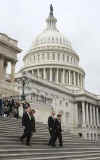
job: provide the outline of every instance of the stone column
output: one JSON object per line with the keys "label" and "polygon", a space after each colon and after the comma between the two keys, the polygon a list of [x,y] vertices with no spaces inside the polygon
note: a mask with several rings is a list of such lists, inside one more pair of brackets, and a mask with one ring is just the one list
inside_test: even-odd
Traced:
{"label": "stone column", "polygon": [[16,63],[15,62],[11,62],[11,79],[12,83],[14,80],[15,68]]}
{"label": "stone column", "polygon": [[4,79],[3,70],[4,72],[4,61],[3,57],[0,57],[0,79]]}
{"label": "stone column", "polygon": [[76,86],[76,77],[74,76],[76,76],[75,72],[73,72],[74,82],[74,86]]}
{"label": "stone column", "polygon": [[100,126],[99,121],[99,116],[98,105],[96,108],[96,112],[97,122],[97,126]]}
{"label": "stone column", "polygon": [[35,70],[33,70],[33,77],[35,77]]}
{"label": "stone column", "polygon": [[63,72],[62,83],[65,84],[65,69],[63,69]]}
{"label": "stone column", "polygon": [[69,86],[71,83],[71,75],[70,77],[71,73],[70,75],[70,70],[68,71],[69,81]]}
{"label": "stone column", "polygon": [[52,81],[52,68],[50,68],[50,81]]}
{"label": "stone column", "polygon": [[94,122],[94,126],[96,126],[96,121],[95,110],[95,106],[93,104],[93,114],[94,120],[93,118]]}
{"label": "stone column", "polygon": [[4,77],[6,74],[7,67],[8,63],[6,59],[4,62]]}
{"label": "stone column", "polygon": [[83,122],[82,126],[85,127],[86,126],[86,122],[85,111],[85,102],[82,102],[82,118]]}
{"label": "stone column", "polygon": [[84,89],[85,85],[85,76],[82,76],[82,83],[83,81],[82,86]]}
{"label": "stone column", "polygon": [[79,72],[78,75],[78,88],[80,86],[79,77]]}
{"label": "stone column", "polygon": [[46,68],[43,69],[43,75],[45,81],[47,79],[46,74]]}
{"label": "stone column", "polygon": [[90,125],[92,126],[93,123],[92,122],[93,117],[92,114],[92,105],[90,103]]}
{"label": "stone column", "polygon": [[88,107],[89,109],[88,104],[89,103],[86,103],[86,124],[89,125],[89,112]]}
{"label": "stone column", "polygon": [[83,76],[81,74],[81,88],[83,88]]}
{"label": "stone column", "polygon": [[58,81],[59,75],[58,77],[59,73],[59,69],[57,67],[56,76],[56,83],[59,83],[59,79]]}
{"label": "stone column", "polygon": [[39,80],[40,77],[40,73],[38,68],[37,70],[37,77]]}
{"label": "stone column", "polygon": [[78,120],[79,120],[78,117],[78,105],[79,104],[75,103],[75,108],[74,109],[75,113],[74,114],[75,126],[77,127],[79,123]]}
{"label": "stone column", "polygon": [[65,83],[68,84],[68,72],[69,71],[65,70],[65,74],[66,72],[65,77]]}

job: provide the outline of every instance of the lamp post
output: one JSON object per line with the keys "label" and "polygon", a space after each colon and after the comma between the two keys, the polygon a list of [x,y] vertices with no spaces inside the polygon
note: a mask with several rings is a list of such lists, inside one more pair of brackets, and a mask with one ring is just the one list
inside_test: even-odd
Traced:
{"label": "lamp post", "polygon": [[28,85],[29,81],[30,81],[25,72],[23,72],[21,76],[16,79],[18,84],[21,84],[22,92],[21,97],[22,101],[26,100],[25,91],[25,87]]}
{"label": "lamp post", "polygon": [[25,79],[22,79],[22,97],[21,95],[23,102],[25,99]]}

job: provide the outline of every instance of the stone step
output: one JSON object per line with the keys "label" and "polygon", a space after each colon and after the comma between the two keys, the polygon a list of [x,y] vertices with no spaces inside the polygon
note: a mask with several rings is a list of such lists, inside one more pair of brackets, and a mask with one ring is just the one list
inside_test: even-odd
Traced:
{"label": "stone step", "polygon": [[37,122],[36,125],[36,133],[34,133],[31,141],[32,145],[30,146],[26,146],[25,144],[21,144],[19,138],[22,134],[23,133],[23,129],[21,125],[21,119],[19,120],[14,119],[16,118],[1,118],[0,116],[0,160],[39,160],[37,159],[44,160],[50,159],[53,160],[59,160],[63,159],[68,160],[94,160],[98,159],[100,160],[100,144],[98,141],[97,143],[85,140],[77,135],[73,135],[68,131],[64,130],[63,132],[63,136],[64,146],[60,148],[57,141],[57,146],[53,148],[53,147],[47,145],[49,136],[47,124],[45,124]]}
{"label": "stone step", "polygon": [[59,160],[64,159],[70,159],[75,160],[77,157],[77,159],[90,158],[92,155],[92,158],[100,158],[100,153],[88,153],[84,152],[86,153],[80,153],[82,154],[79,153],[73,154],[70,152],[66,154],[66,152],[58,152],[56,156],[56,153],[52,152],[51,154],[49,153],[42,153],[44,154],[40,153],[34,153],[30,154],[26,153],[22,154],[11,154],[3,155],[5,154],[0,154],[0,159],[4,160],[8,159],[19,160],[26,160],[28,157],[28,160],[38,160],[38,159],[42,160],[57,159],[55,160],[59,159],[57,160],[61,159]]}

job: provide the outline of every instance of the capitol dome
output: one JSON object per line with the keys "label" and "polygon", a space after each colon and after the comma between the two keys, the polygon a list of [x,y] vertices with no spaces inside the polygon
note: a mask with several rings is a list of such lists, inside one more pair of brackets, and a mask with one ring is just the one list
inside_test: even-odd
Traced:
{"label": "capitol dome", "polygon": [[56,26],[57,19],[54,17],[53,12],[53,8],[51,4],[50,6],[50,12],[48,17],[46,20],[47,25],[46,29],[42,30],[44,31],[38,35],[37,35],[32,44],[32,47],[24,57],[23,59],[24,61],[24,66],[22,70],[30,73],[34,76],[33,77],[47,81],[58,85],[62,85],[65,87],[71,88],[72,87],[77,88],[79,89],[84,87],[84,83],[85,73],[83,69],[79,66],[79,58],[78,54],[74,51],[71,45],[71,43],[62,32],[59,31]]}
{"label": "capitol dome", "polygon": [[37,45],[42,45],[47,44],[45,45],[50,44],[54,44],[63,45],[69,48],[72,48],[71,45],[70,41],[65,37],[63,33],[59,32],[60,31],[56,28],[56,24],[57,20],[53,15],[53,10],[51,10],[48,18],[46,19],[47,25],[46,29],[41,33],[37,36],[33,42],[33,47]]}

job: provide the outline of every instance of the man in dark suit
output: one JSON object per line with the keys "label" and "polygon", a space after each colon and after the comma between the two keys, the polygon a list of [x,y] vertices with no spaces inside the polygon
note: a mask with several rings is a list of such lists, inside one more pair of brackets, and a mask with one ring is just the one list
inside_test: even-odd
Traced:
{"label": "man in dark suit", "polygon": [[31,112],[31,108],[29,104],[26,104],[26,107],[24,108],[26,108],[22,118],[22,126],[24,126],[25,130],[24,128],[24,133],[21,137],[20,139],[22,143],[23,141],[23,139],[26,138],[26,145],[30,145],[30,140],[32,136],[32,125]]}
{"label": "man in dark suit", "polygon": [[55,146],[55,143],[58,137],[59,142],[59,146],[63,146],[62,137],[62,132],[61,123],[61,119],[62,115],[59,113],[58,115],[57,113],[57,118],[55,120],[54,127],[53,138],[52,142],[52,146]]}
{"label": "man in dark suit", "polygon": [[54,128],[55,117],[53,116],[55,116],[55,112],[53,111],[51,114],[51,116],[49,116],[48,121],[48,126],[50,137],[48,144],[49,145],[53,144],[52,143],[52,140],[54,139],[52,139]]}

